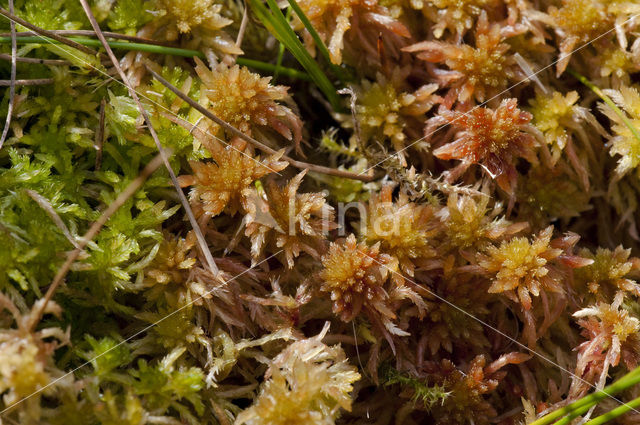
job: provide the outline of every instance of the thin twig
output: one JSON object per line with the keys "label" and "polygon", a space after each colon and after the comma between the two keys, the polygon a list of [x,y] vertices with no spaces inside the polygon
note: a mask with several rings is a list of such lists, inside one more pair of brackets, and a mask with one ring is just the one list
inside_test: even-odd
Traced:
{"label": "thin twig", "polygon": [[13,80],[0,80],[0,87],[22,86],[27,86],[46,85],[54,83],[54,79],[50,78],[44,78],[42,79],[24,79],[12,81]]}
{"label": "thin twig", "polygon": [[244,7],[243,14],[238,34],[235,44],[237,48],[241,48],[242,43],[248,21],[248,8],[246,2],[244,2]]}
{"label": "thin twig", "polygon": [[[107,32],[103,31],[103,35],[108,38],[117,39],[146,44],[162,45],[170,47],[172,46],[176,47],[172,43],[163,41],[150,39],[122,34],[113,32]],[[51,30],[49,31],[61,36],[71,37],[76,36],[80,36],[97,37],[94,31],[88,30]],[[37,33],[33,31],[27,31],[25,32],[18,32],[16,36],[20,37],[37,35]],[[7,33],[0,33],[0,36],[7,36]]]}
{"label": "thin twig", "polygon": [[[44,65],[65,66],[72,66],[74,65],[71,61],[59,59],[43,59],[39,58],[21,57],[19,56],[15,58],[17,62],[27,63],[31,63]],[[2,53],[0,53],[0,60],[4,60],[11,61],[11,55]],[[111,61],[105,58],[100,61],[103,65],[107,64],[111,64]],[[19,37],[17,37],[17,42],[21,41]]]}
{"label": "thin twig", "polygon": [[54,379],[49,381],[46,385],[42,385],[37,389],[29,394],[17,400],[0,411],[0,416],[14,409],[22,403],[50,388],[66,378],[73,375],[74,373],[97,360],[131,341],[141,335],[145,333],[162,322],[188,308],[204,299],[222,287],[239,278],[253,269],[257,268],[270,260],[280,254],[283,250],[279,250],[268,257],[253,265],[238,274],[207,291],[203,294],[165,315],[159,319],[105,350],[69,371]]}
{"label": "thin twig", "polygon": [[[269,147],[240,131],[217,116],[182,92],[152,69],[145,64],[146,69],[162,84],[195,109],[201,113],[206,117],[222,127],[227,131],[251,144],[264,152],[274,155],[277,151]],[[374,179],[373,175],[356,174],[346,171],[295,160],[287,156],[283,156],[282,159],[288,162],[294,167],[301,169],[305,169],[324,174],[368,182]]]}
{"label": "thin twig", "polygon": [[101,166],[103,151],[103,147],[105,132],[105,117],[106,101],[103,97],[100,104],[99,117],[99,122],[95,137],[96,147],[97,151],[95,161],[95,170],[98,171],[100,170]]}
{"label": "thin twig", "polygon": [[[32,63],[46,65],[60,65],[62,66],[67,65],[71,65],[71,62],[69,61],[57,59],[46,59],[23,57],[16,57],[16,62],[28,63]],[[12,61],[12,55],[5,54],[0,52],[0,59]]]}
{"label": "thin twig", "polygon": [[26,192],[47,214],[52,220],[71,244],[77,249],[82,249],[67,227],[64,222],[55,210],[48,199],[41,195],[36,191],[27,189]]}
{"label": "thin twig", "polygon": [[56,32],[47,30],[40,28],[4,9],[5,8],[0,8],[0,14],[6,17],[13,22],[17,23],[39,34],[53,39],[92,56],[96,56],[98,53],[94,50],[59,35]]}
{"label": "thin twig", "polygon": [[212,255],[187,199],[178,183],[177,178],[170,164],[167,156],[162,146],[148,113],[140,101],[137,93],[122,70],[118,61],[103,34],[86,0],[79,0],[94,30],[126,87],[137,106],[146,123],[150,133],[155,143],[160,155],[183,206],[197,238],[202,253],[205,257],[208,266],[213,275],[220,279],[221,277]]}
{"label": "thin twig", "polygon": [[[14,104],[15,92],[16,69],[17,47],[15,24],[13,21],[10,21],[11,39],[11,60],[10,83],[9,99],[8,104],[8,109],[5,123],[0,140],[0,148],[1,150],[7,135],[10,127]],[[9,9],[11,13],[14,13],[14,4],[13,0],[9,0]]]}
{"label": "thin twig", "polygon": [[78,247],[71,252],[64,263],[57,272],[43,299],[45,299],[32,317],[32,321],[27,328],[32,331],[42,316],[48,303],[52,298],[57,289],[63,281],[70,268],[85,247],[99,232],[104,225],[109,219],[129,198],[135,194],[145,181],[163,162],[162,156],[158,153],[147,165],[142,171],[116,198],[103,212],[99,218],[94,222],[86,233],[78,242]]}

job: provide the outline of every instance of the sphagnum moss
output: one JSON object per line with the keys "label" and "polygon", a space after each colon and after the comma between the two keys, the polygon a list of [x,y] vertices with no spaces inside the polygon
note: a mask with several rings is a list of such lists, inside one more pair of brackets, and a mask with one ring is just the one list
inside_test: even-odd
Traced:
{"label": "sphagnum moss", "polygon": [[[639,221],[640,99],[638,93],[639,7],[634,1],[380,0],[276,1],[95,0],[84,6],[73,0],[3,0],[1,5],[0,86],[13,87],[2,94],[0,110],[8,137],[0,149],[0,422],[10,424],[224,424],[444,424],[467,425],[569,422],[573,421],[637,423],[637,366],[640,353]],[[198,243],[165,169],[139,176],[158,152],[147,125],[153,125],[159,143],[173,152],[169,159],[206,243]],[[146,122],[104,55],[92,57],[105,46],[92,35],[89,16],[94,15],[151,119]],[[82,237],[96,222],[103,227],[90,241]],[[122,196],[140,178],[147,178],[135,195]],[[8,19],[25,19],[12,37]],[[123,204],[102,224],[116,198]]]}

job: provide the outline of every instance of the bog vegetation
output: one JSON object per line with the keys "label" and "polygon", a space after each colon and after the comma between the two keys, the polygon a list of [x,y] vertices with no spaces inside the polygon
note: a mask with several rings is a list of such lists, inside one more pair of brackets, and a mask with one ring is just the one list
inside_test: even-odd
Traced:
{"label": "bog vegetation", "polygon": [[1,136],[0,143],[0,423],[30,425],[189,424],[252,425],[415,424],[458,425],[640,422],[640,378],[640,257],[640,4],[635,0],[229,0],[2,0],[0,11]]}

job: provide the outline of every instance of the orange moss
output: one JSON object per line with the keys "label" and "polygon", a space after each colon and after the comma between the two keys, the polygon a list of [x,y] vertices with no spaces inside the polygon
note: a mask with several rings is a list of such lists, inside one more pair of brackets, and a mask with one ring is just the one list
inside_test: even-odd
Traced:
{"label": "orange moss", "polygon": [[438,41],[425,41],[417,43],[403,49],[407,52],[416,53],[418,58],[431,63],[446,65],[450,70],[439,70],[436,77],[442,87],[451,87],[445,99],[445,104],[450,107],[456,99],[460,102],[469,102],[475,100],[481,102],[507,88],[508,83],[516,77],[519,73],[515,60],[508,52],[510,47],[505,41],[498,24],[490,25],[486,13],[482,12],[477,22],[474,40],[475,47],[465,44],[457,44]]}
{"label": "orange moss", "polygon": [[499,107],[494,110],[487,108],[476,108],[466,113],[445,111],[434,125],[444,121],[452,124],[463,130],[456,134],[456,140],[437,149],[433,152],[436,157],[446,160],[455,159],[461,160],[467,164],[480,164],[497,182],[500,187],[508,193],[512,193],[517,180],[516,161],[520,156],[532,163],[537,163],[535,152],[536,140],[526,128],[532,117],[530,113],[518,109],[516,99],[502,100]]}
{"label": "orange moss", "polygon": [[[299,144],[302,137],[302,123],[298,116],[288,107],[279,103],[290,101],[286,86],[274,86],[270,85],[271,77],[262,77],[239,65],[227,66],[221,63],[215,69],[211,70],[202,63],[199,59],[195,57],[196,65],[195,70],[202,81],[200,103],[205,106],[215,115],[246,134],[251,134],[252,127],[256,126],[269,127],[287,139]],[[213,134],[219,134],[221,129],[216,123],[208,122],[208,129]]]}
{"label": "orange moss", "polygon": [[499,247],[490,245],[486,248],[485,253],[478,255],[478,264],[488,273],[492,276],[492,284],[487,291],[491,293],[504,293],[513,301],[521,303],[524,309],[529,310],[531,306],[531,295],[538,296],[542,289],[554,292],[563,292],[561,276],[550,267],[550,262],[558,257],[563,253],[562,249],[553,248],[550,244],[554,226],[549,226],[530,241],[523,237],[517,237],[502,243]]}
{"label": "orange moss", "polygon": [[380,243],[382,252],[388,253],[398,259],[401,269],[412,276],[415,266],[414,261],[425,261],[436,256],[436,251],[430,242],[440,232],[440,223],[434,215],[434,210],[430,205],[410,202],[406,194],[401,193],[397,201],[392,201],[392,186],[384,186],[378,195],[371,198],[369,205],[365,226],[362,230],[362,236],[369,243]]}
{"label": "orange moss", "polygon": [[278,172],[286,167],[288,163],[278,161],[282,153],[277,154],[265,160],[253,156],[251,150],[246,150],[246,142],[235,139],[230,146],[224,146],[216,141],[211,141],[206,145],[211,154],[213,162],[205,162],[191,161],[190,164],[194,175],[179,176],[179,182],[182,187],[192,186],[190,193],[190,200],[201,214],[215,216],[226,210],[231,215],[242,209],[247,209],[248,188],[256,180],[272,172]]}

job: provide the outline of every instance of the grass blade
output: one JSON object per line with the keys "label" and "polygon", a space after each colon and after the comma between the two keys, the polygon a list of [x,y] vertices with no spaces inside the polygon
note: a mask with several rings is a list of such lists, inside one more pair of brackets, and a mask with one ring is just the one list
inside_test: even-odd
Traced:
{"label": "grass blade", "polygon": [[313,39],[316,46],[320,52],[320,53],[330,67],[331,71],[343,82],[353,79],[348,77],[343,68],[335,64],[331,61],[330,54],[327,47],[317,32],[296,1],[297,0],[288,0],[291,7],[295,12]]}
{"label": "grass blade", "polygon": [[583,425],[601,425],[606,423],[640,406],[640,397],[639,397],[604,414],[588,421]]}
{"label": "grass blade", "polygon": [[627,116],[601,89],[589,81],[586,77],[571,69],[567,69],[567,72],[573,76],[577,79],[583,84],[590,89],[599,97],[620,117],[623,122],[629,129],[636,139],[640,142],[640,133],[635,127],[629,120]]}
{"label": "grass blade", "polygon": [[295,0],[288,0],[289,4],[312,37],[316,46],[320,53],[329,64],[331,64],[330,54],[328,49],[311,23]]}
{"label": "grass blade", "polygon": [[[285,50],[285,46],[282,42],[278,42],[278,54],[276,62],[276,68],[274,72],[274,75],[273,80],[275,84],[275,82],[278,76],[280,68],[282,64],[283,59]],[[286,18],[288,22],[290,20],[291,10],[289,7],[287,10]]]}
{"label": "grass blade", "polygon": [[[185,57],[197,57],[206,60],[205,56],[202,52],[195,50],[142,43],[115,41],[108,41],[109,46],[114,49],[141,51],[152,53]],[[308,81],[312,81],[308,74],[295,69],[283,67],[260,61],[240,57],[235,60],[240,65],[250,67],[259,70],[272,73],[277,70],[279,74],[289,77]],[[17,38],[17,42],[23,44],[35,43],[40,44],[45,42],[42,37],[34,36],[22,36]],[[99,40],[84,38],[75,38],[69,38],[81,45],[97,47],[102,47]],[[11,43],[11,37],[0,37],[0,44]],[[47,38],[47,42],[54,44],[61,44],[59,41]]]}
{"label": "grass blade", "polygon": [[628,388],[640,383],[640,366],[628,373],[618,380],[603,389],[587,395],[534,421],[529,425],[548,425],[554,423],[562,418],[575,412],[586,412],[592,406],[598,403],[605,398],[613,398],[614,395]]}
{"label": "grass blade", "polygon": [[334,109],[341,110],[341,102],[336,89],[321,69],[316,61],[312,58],[291,28],[288,22],[279,7],[274,0],[267,0],[268,8],[259,0],[249,0],[249,3],[256,15],[273,35],[279,41],[284,44],[296,59],[306,70],[314,82],[327,98]]}

